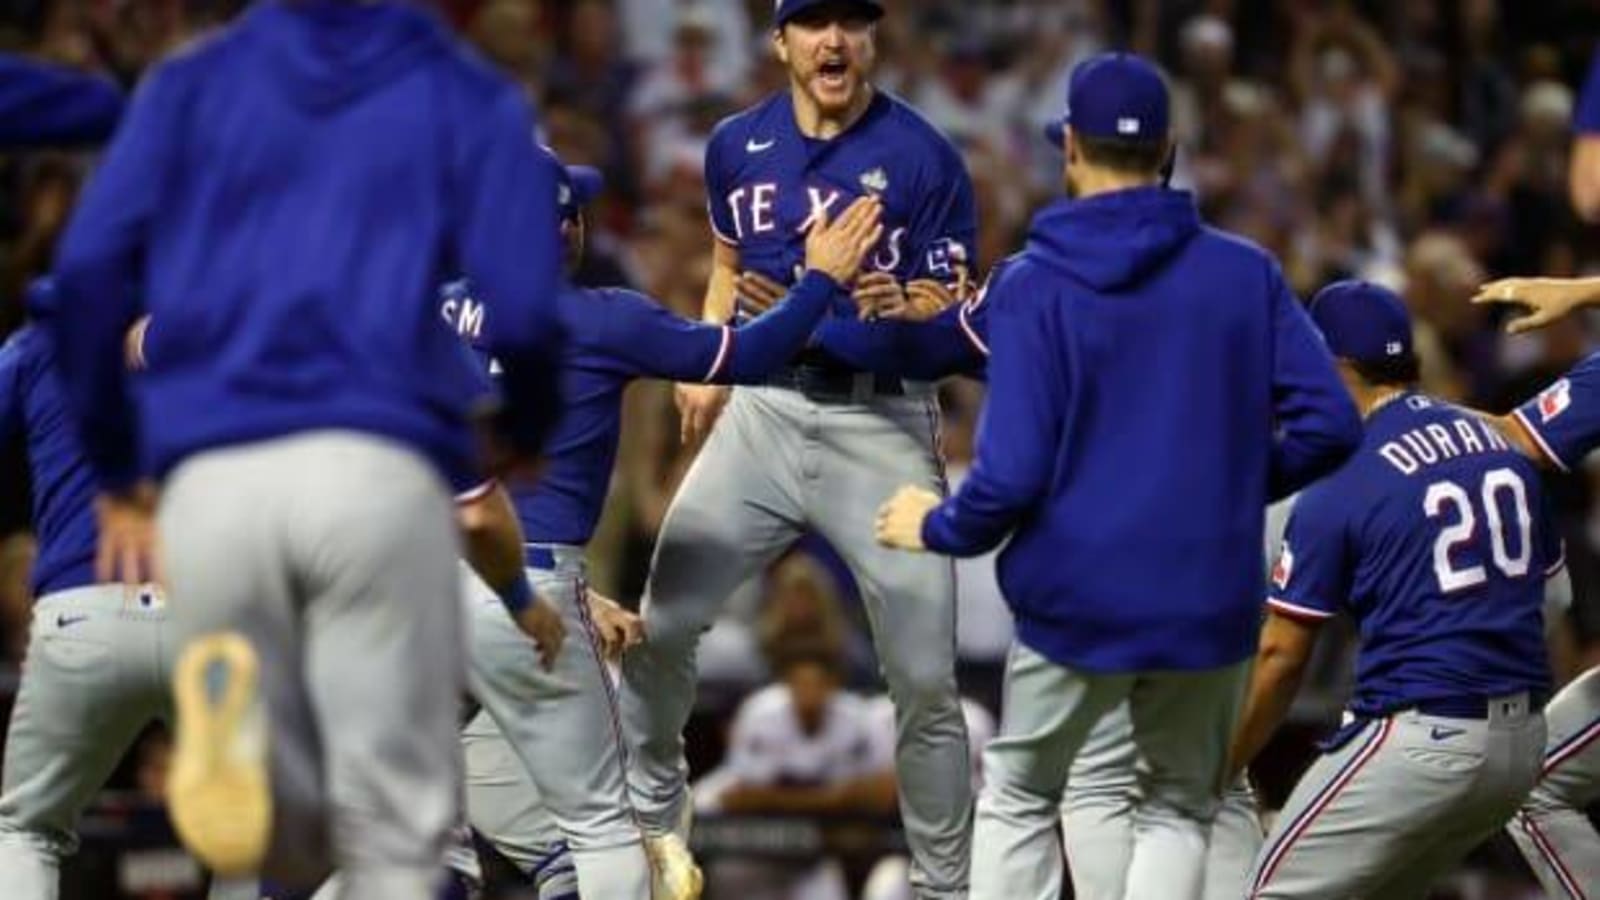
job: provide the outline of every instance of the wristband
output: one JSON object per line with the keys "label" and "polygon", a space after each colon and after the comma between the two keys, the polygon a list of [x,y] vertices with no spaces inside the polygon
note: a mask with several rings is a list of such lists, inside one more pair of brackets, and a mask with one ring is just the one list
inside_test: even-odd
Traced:
{"label": "wristband", "polygon": [[537,599],[534,591],[528,580],[524,577],[517,577],[505,589],[496,592],[504,606],[514,615],[524,611],[535,603]]}

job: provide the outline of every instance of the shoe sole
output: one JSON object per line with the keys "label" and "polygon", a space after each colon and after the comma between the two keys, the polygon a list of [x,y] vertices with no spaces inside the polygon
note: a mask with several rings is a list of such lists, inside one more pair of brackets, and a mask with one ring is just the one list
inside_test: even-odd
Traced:
{"label": "shoe sole", "polygon": [[686,847],[680,843],[674,852],[664,854],[658,841],[649,841],[646,845],[648,859],[652,869],[654,883],[661,890],[653,890],[653,900],[699,900],[703,890],[704,882],[702,871],[694,862]]}
{"label": "shoe sole", "polygon": [[[176,714],[176,737],[168,783],[168,803],[175,830],[185,845],[213,872],[226,878],[258,873],[266,855],[271,831],[272,809],[261,713],[257,706],[260,662],[248,641],[237,633],[221,633],[194,640],[179,656],[173,679]],[[225,686],[214,699],[207,687],[208,673],[219,664],[225,672]]]}

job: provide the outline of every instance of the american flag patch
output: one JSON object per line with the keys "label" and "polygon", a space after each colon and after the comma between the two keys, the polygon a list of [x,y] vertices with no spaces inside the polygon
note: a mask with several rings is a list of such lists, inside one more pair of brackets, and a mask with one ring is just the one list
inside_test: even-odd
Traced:
{"label": "american flag patch", "polygon": [[1271,572],[1271,579],[1274,586],[1279,590],[1285,590],[1291,578],[1294,564],[1294,557],[1290,545],[1285,541],[1281,549],[1278,559]]}
{"label": "american flag patch", "polygon": [[1538,399],[1538,407],[1542,423],[1547,423],[1563,414],[1571,406],[1570,389],[1570,380],[1563,378],[1541,393]]}

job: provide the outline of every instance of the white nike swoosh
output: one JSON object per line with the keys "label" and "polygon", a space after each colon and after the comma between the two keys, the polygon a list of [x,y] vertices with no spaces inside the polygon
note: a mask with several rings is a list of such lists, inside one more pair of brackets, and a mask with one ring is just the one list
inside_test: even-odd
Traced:
{"label": "white nike swoosh", "polygon": [[775,145],[775,139],[770,139],[765,142],[757,142],[754,138],[747,140],[746,149],[748,153],[760,153],[769,149]]}

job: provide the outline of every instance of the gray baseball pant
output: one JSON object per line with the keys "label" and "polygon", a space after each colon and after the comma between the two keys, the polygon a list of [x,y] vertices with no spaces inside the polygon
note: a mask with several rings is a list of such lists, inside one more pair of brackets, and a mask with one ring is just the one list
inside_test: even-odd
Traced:
{"label": "gray baseball pant", "polygon": [[1560,692],[1545,709],[1548,735],[1539,781],[1507,829],[1549,896],[1561,900],[1587,900],[1600,897],[1600,836],[1583,810],[1600,799],[1600,667],[1580,676]]}
{"label": "gray baseball pant", "polygon": [[34,608],[22,678],[6,737],[0,805],[0,896],[12,900],[54,900],[58,895],[60,862],[77,849],[76,825],[82,812],[105,783],[138,734],[155,719],[171,719],[172,709],[168,682],[176,650],[164,600],[157,591],[118,585],[96,585],[58,592],[40,598]]}
{"label": "gray baseball pant", "polygon": [[1538,776],[1546,732],[1543,719],[1524,694],[1489,700],[1489,717],[1483,720],[1434,716],[1411,710],[1368,722],[1341,746],[1322,755],[1300,780],[1277,819],[1252,871],[1250,898],[1310,900],[1399,900],[1425,897],[1432,882],[1479,843],[1499,830],[1521,805]]}
{"label": "gray baseball pant", "polygon": [[914,861],[912,879],[920,898],[964,896],[967,887],[971,820],[970,763],[955,677],[955,607],[952,564],[938,556],[892,551],[877,545],[873,532],[876,509],[902,484],[944,489],[937,449],[938,412],[931,390],[908,384],[914,393],[903,397],[876,396],[862,389],[853,402],[818,402],[797,391],[774,387],[738,388],[669,508],[657,545],[643,608],[649,641],[624,660],[623,714],[632,751],[629,785],[647,828],[661,833],[679,826],[686,809],[687,775],[681,734],[695,699],[697,642],[735,588],[761,571],[808,529],[822,535],[844,558],[860,586],[896,716],[900,809]]}
{"label": "gray baseball pant", "polygon": [[1026,646],[1015,643],[1008,661],[1000,732],[984,752],[984,787],[978,801],[973,856],[972,900],[1054,900],[1062,894],[1063,857],[1059,828],[1060,810],[1075,759],[1099,721],[1127,704],[1132,739],[1149,771],[1141,779],[1145,794],[1134,819],[1134,840],[1121,897],[1131,900],[1199,900],[1203,886],[1209,833],[1221,801],[1227,753],[1249,669],[1248,660],[1214,670],[1104,674],[1082,672],[1054,663]]}
{"label": "gray baseball pant", "polygon": [[499,852],[536,883],[540,900],[570,900],[578,895],[578,877],[564,836],[544,803],[523,762],[487,712],[480,712],[463,731],[462,738],[465,753],[467,814],[472,827]]}
{"label": "gray baseball pant", "polygon": [[[1072,763],[1061,809],[1061,820],[1070,876],[1076,900],[1122,900],[1145,790],[1142,782],[1151,776],[1150,766],[1141,762],[1128,706],[1122,705],[1105,716],[1094,727]],[[1211,828],[1206,858],[1203,900],[1237,900],[1245,895],[1250,869],[1264,838],[1254,794],[1242,777],[1226,791]]]}
{"label": "gray baseball pant", "polygon": [[455,524],[449,491],[432,467],[412,450],[365,434],[327,430],[201,453],[180,465],[168,480],[159,516],[175,626],[187,638],[226,630],[244,634],[260,658],[260,692],[270,733],[269,769],[274,807],[272,839],[263,875],[277,882],[307,885],[322,881],[336,866],[343,876],[343,900],[429,900],[448,838],[458,819],[460,784],[459,707],[464,681]]}
{"label": "gray baseball pant", "polygon": [[649,900],[651,879],[641,826],[631,806],[624,768],[624,751],[613,682],[598,649],[598,636],[589,620],[583,548],[543,544],[555,557],[554,570],[528,569],[528,574],[539,595],[559,608],[568,636],[551,672],[542,669],[534,643],[519,629],[498,598],[477,577],[470,577],[470,689],[521,759],[545,806],[565,834],[583,893],[594,897]]}

